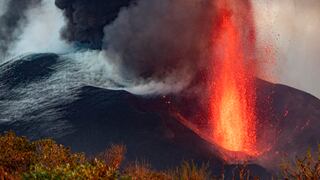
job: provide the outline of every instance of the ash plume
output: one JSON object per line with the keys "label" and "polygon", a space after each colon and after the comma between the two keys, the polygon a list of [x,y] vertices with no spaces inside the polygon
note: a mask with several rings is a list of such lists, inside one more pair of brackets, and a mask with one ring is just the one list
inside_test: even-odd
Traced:
{"label": "ash plume", "polygon": [[201,72],[206,70],[205,63],[209,58],[209,52],[212,28],[212,21],[214,14],[214,8],[211,0],[201,0],[197,1],[191,0],[164,0],[160,1],[154,0],[137,0],[105,1],[97,0],[93,1],[75,0],[71,1],[63,0],[55,0],[56,6],[63,10],[67,21],[67,24],[61,33],[63,38],[79,47],[88,47],[91,49],[101,49],[106,58],[107,63],[118,73],[123,77],[121,84],[127,84],[131,92],[141,94],[154,92],[158,95],[163,89],[163,94],[180,91],[184,88]]}
{"label": "ash plume", "polygon": [[27,22],[26,12],[31,8],[38,5],[41,1],[42,0],[11,0],[7,2],[6,1],[7,6],[5,8],[1,17],[0,18],[0,52],[1,56],[5,56],[8,50],[11,47],[12,43],[16,41],[18,36],[17,35],[21,33],[23,31],[23,27]]}
{"label": "ash plume", "polygon": [[134,0],[90,0],[92,1],[84,0],[56,0],[55,2],[56,6],[63,10],[65,16],[67,20],[67,24],[62,32],[62,37],[68,41],[76,43],[91,48],[100,49],[102,44],[102,40],[104,35],[103,30],[104,27],[116,18],[120,9],[121,8],[130,4]]}
{"label": "ash plume", "polygon": [[5,13],[9,0],[2,0],[4,1],[0,1],[0,17]]}
{"label": "ash plume", "polygon": [[166,0],[161,1],[155,0],[140,0],[136,4],[124,9],[119,13],[118,17],[112,24],[105,27],[104,32],[104,44],[103,48],[106,54],[112,62],[108,62],[116,66],[125,79],[132,81],[144,82],[153,81],[165,81],[173,86],[177,85],[181,81],[186,83],[182,84],[185,86],[200,72],[205,69],[205,65],[204,61],[208,60],[209,55],[212,27],[212,18],[214,14],[211,1],[205,0],[193,1],[195,0],[174,0],[176,1]]}

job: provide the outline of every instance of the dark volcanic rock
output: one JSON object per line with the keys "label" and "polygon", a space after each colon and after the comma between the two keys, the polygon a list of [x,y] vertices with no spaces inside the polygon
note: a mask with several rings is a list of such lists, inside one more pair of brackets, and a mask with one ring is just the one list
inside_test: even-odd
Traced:
{"label": "dark volcanic rock", "polygon": [[43,79],[49,76],[54,72],[53,67],[57,62],[59,57],[58,55],[45,53],[45,54],[28,55],[16,61],[12,60],[0,65],[0,70],[1,74],[0,79],[0,84],[9,88],[13,88],[16,86],[27,84]]}
{"label": "dark volcanic rock", "polygon": [[258,116],[260,123],[260,132],[264,132],[262,139],[264,142],[268,141],[272,146],[269,153],[266,154],[264,158],[269,159],[265,166],[271,166],[278,165],[283,158],[286,157],[293,159],[297,156],[300,156],[305,154],[308,148],[312,148],[314,150],[318,150],[318,144],[320,141],[319,135],[320,123],[320,100],[308,93],[280,84],[274,84],[260,80],[258,83]]}
{"label": "dark volcanic rock", "polygon": [[89,87],[82,88],[78,99],[65,107],[67,113],[65,118],[68,119],[75,129],[75,132],[62,138],[56,139],[62,143],[71,146],[73,150],[93,154],[103,151],[108,145],[115,144],[122,144],[126,145],[128,152],[126,157],[128,161],[133,161],[137,159],[143,159],[153,165],[153,167],[162,169],[179,165],[184,160],[194,160],[199,163],[209,161],[218,165],[220,161],[210,149],[211,145],[201,139],[190,130],[178,122],[167,114],[162,114],[151,112],[144,112],[137,109],[132,105],[140,98],[123,91],[111,91]]}

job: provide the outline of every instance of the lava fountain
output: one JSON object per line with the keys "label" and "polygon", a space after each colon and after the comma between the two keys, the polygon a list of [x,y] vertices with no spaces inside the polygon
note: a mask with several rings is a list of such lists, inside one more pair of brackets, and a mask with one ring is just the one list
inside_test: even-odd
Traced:
{"label": "lava fountain", "polygon": [[249,1],[227,0],[216,0],[217,11],[217,20],[215,20],[212,36],[213,48],[213,59],[211,67],[211,75],[209,88],[210,104],[209,125],[212,138],[215,144],[226,151],[243,153],[249,156],[257,156],[256,139],[256,126],[255,103],[256,98],[254,78],[255,70],[254,53],[255,45],[255,33],[253,19],[251,13]]}

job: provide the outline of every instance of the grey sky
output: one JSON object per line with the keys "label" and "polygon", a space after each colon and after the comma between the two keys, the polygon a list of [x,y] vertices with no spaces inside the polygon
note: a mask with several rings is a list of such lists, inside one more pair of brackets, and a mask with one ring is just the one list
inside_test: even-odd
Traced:
{"label": "grey sky", "polygon": [[275,63],[268,67],[269,72],[273,72],[274,81],[289,85],[308,92],[320,98],[320,16],[320,0],[254,0],[256,11],[256,18],[258,25],[260,42],[268,42],[272,41],[275,51],[276,59]]}

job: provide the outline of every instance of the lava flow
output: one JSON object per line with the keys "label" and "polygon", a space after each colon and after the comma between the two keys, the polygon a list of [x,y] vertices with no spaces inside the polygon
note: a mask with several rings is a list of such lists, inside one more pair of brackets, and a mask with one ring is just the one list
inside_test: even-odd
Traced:
{"label": "lava flow", "polygon": [[214,143],[227,151],[243,153],[253,157],[257,154],[256,145],[256,126],[255,103],[254,65],[252,56],[254,49],[254,30],[252,24],[252,18],[248,9],[243,8],[243,4],[251,4],[247,2],[240,4],[238,0],[217,0],[216,2],[218,19],[215,23],[212,39],[213,41],[213,57],[211,81],[209,86],[210,92],[210,110],[209,121],[210,129]]}

